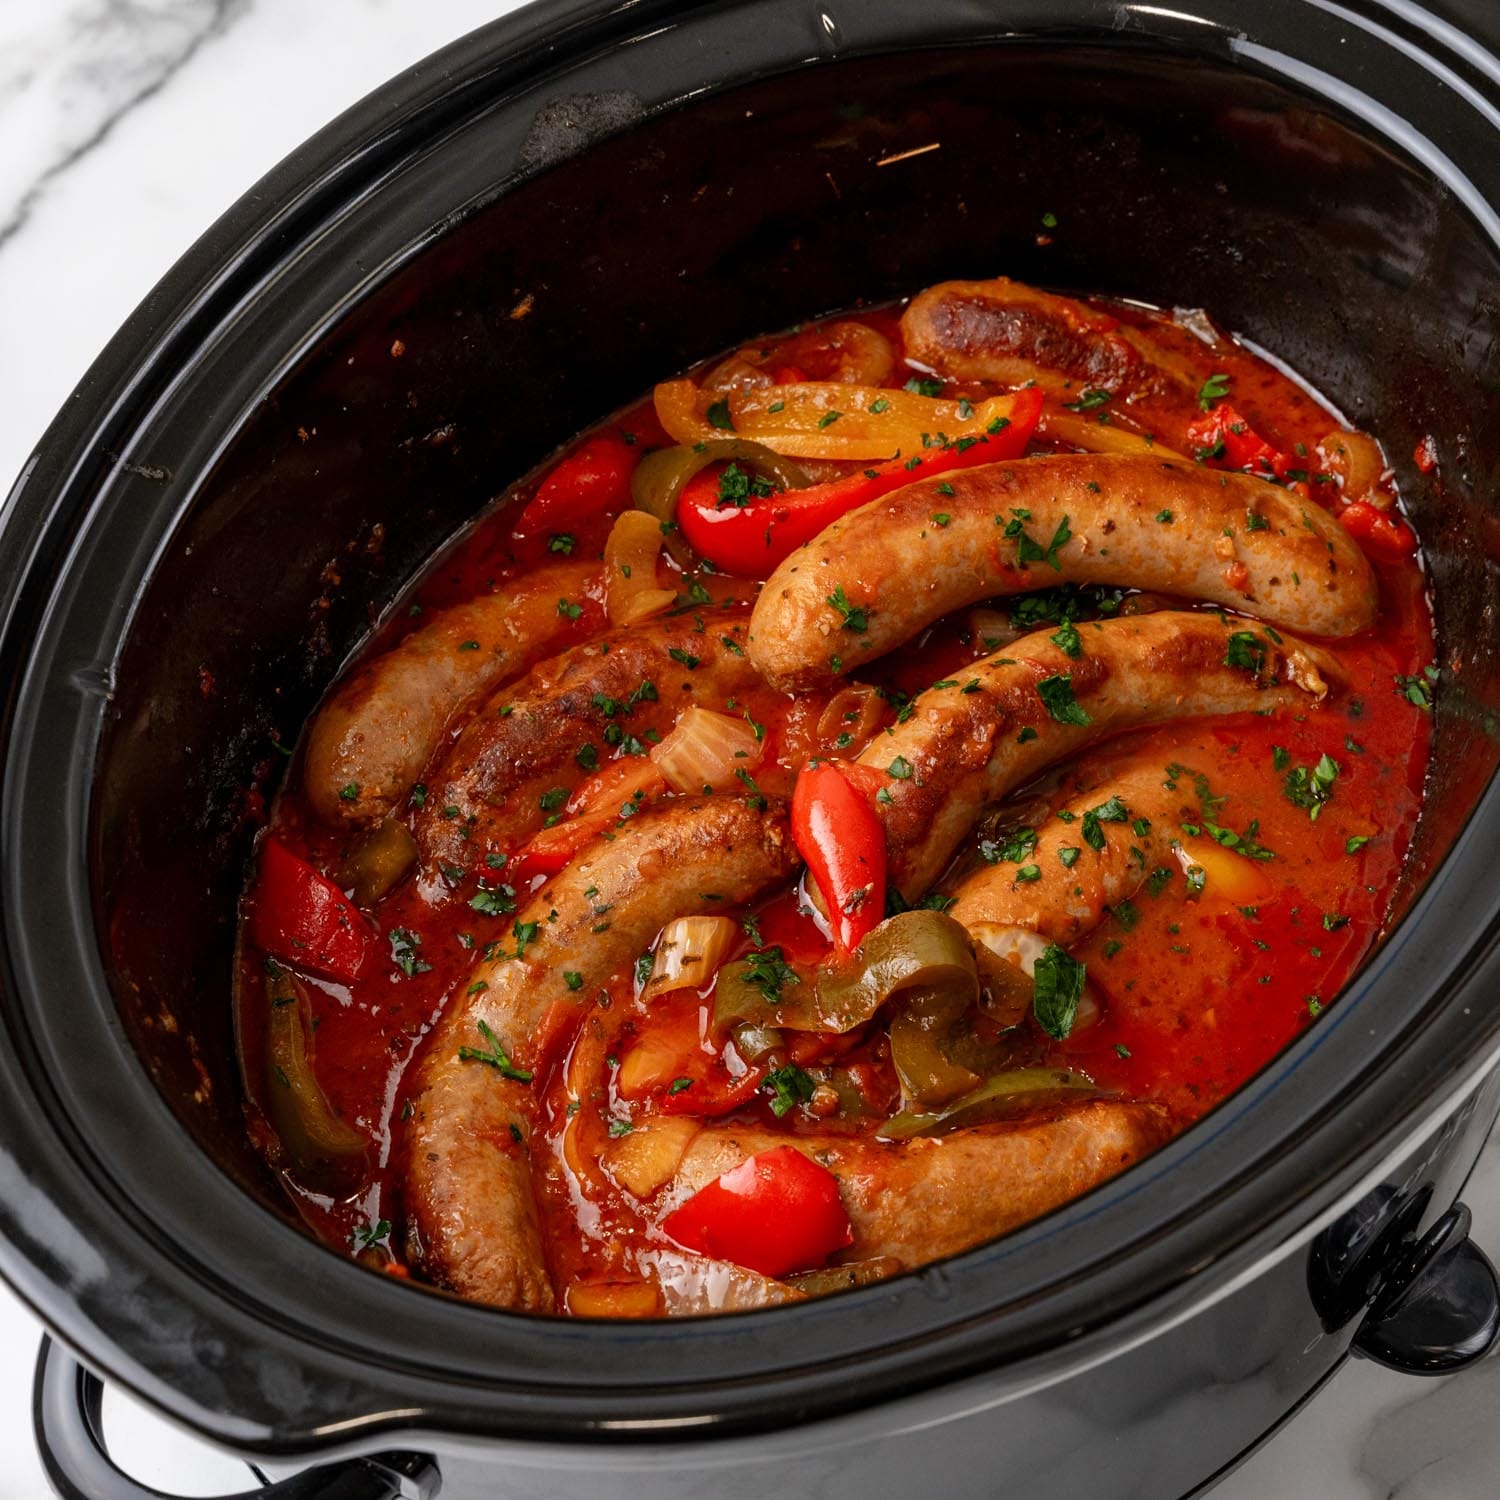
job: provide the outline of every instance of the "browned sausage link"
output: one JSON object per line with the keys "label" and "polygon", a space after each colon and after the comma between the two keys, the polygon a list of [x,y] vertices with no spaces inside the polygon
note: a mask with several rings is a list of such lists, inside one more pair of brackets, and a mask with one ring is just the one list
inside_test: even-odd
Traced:
{"label": "browned sausage link", "polygon": [[542,663],[477,713],[437,767],[425,806],[413,828],[425,863],[458,868],[482,867],[486,854],[508,854],[540,827],[546,815],[540,800],[549,793],[572,790],[586,774],[580,754],[590,745],[601,764],[616,745],[643,754],[650,734],[663,735],[690,704],[722,710],[729,699],[760,683],[745,654],[746,614],[739,608],[700,611],[612,631],[599,640]]}
{"label": "browned sausage link", "polygon": [[915,636],[934,620],[969,603],[1069,582],[1136,587],[1248,610],[1272,623],[1327,636],[1348,636],[1374,624],[1378,602],[1375,575],[1356,544],[1328,512],[1262,480],[1139,455],[1066,454],[988,465],[946,477],[943,495],[929,482],[916,483],[848,514],[782,563],[770,577],[753,611],[750,657],[778,687],[805,687],[855,669]]}
{"label": "browned sausage link", "polygon": [[[599,841],[525,903],[505,948],[477,965],[468,985],[454,997],[418,1064],[406,1189],[411,1249],[431,1279],[465,1296],[502,1306],[549,1311],[555,1298],[546,1270],[530,1174],[529,1141],[534,1125],[535,1089],[548,1056],[608,980],[646,948],[662,925],[678,916],[732,909],[788,877],[798,863],[780,804],[760,813],[737,798],[675,800],[630,822],[613,841]],[[492,1037],[512,1068],[459,1057],[460,1048],[489,1049]],[[526,931],[535,925],[522,957],[516,957],[515,930]],[[508,1076],[511,1071],[538,1073],[533,1081]]]}
{"label": "browned sausage link", "polygon": [[1166,1116],[1153,1105],[1101,1100],[1043,1108],[1018,1120],[960,1130],[948,1136],[891,1142],[835,1135],[795,1135],[758,1128],[706,1127],[688,1146],[664,1205],[668,1210],[748,1157],[790,1143],[839,1178],[840,1197],[853,1225],[854,1241],[840,1259],[858,1260],[889,1255],[911,1268],[965,1250],[1049,1212],[1103,1182],[1160,1146],[1171,1134]]}
{"label": "browned sausage link", "polygon": [[[405,802],[452,718],[466,705],[532,665],[569,632],[602,618],[585,593],[600,584],[600,565],[595,561],[550,566],[511,586],[434,613],[427,623],[344,679],[320,709],[308,739],[303,773],[305,794],[315,813],[326,822],[361,825],[377,822]],[[576,623],[558,609],[559,598],[585,607],[585,618]]]}
{"label": "browned sausage link", "polygon": [[[925,894],[986,804],[998,800],[1065,755],[1110,732],[1187,717],[1279,709],[1306,709],[1319,702],[1339,675],[1329,654],[1248,621],[1221,618],[1213,614],[1171,611],[1079,625],[1081,652],[1076,659],[1066,656],[1045,631],[1026,636],[960,673],[953,683],[920,694],[909,719],[861,753],[860,762],[887,771],[887,782],[875,805],[886,826],[890,878],[909,902]],[[1070,699],[1089,722],[1068,722]]]}
{"label": "browned sausage link", "polygon": [[[1057,819],[1038,830],[1037,841],[1021,862],[1003,861],[980,867],[957,886],[950,915],[972,930],[988,926],[1029,929],[1062,946],[1070,946],[1100,922],[1106,909],[1130,898],[1169,851],[1181,823],[1195,811],[1192,795],[1167,774],[1163,758],[1153,758],[1066,802]],[[1097,830],[1104,847],[1097,849],[1080,835],[1083,816],[1116,796],[1129,814],[1123,821],[1099,821]],[[1021,882],[1015,877],[1022,865],[1036,867],[1038,877]],[[1071,863],[1064,866],[1059,854],[1069,850]]]}
{"label": "browned sausage link", "polygon": [[951,281],[933,286],[915,297],[900,320],[907,358],[953,379],[1018,384],[1033,381],[1053,390],[1099,388],[1118,395],[1173,378],[1154,369],[1115,319],[1071,298],[1060,297],[1003,277],[980,281]]}

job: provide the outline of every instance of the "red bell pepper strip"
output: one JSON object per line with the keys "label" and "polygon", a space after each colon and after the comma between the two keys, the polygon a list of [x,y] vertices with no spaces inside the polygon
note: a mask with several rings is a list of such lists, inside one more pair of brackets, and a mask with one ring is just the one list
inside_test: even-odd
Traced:
{"label": "red bell pepper strip", "polygon": [[707,468],[688,482],[678,499],[676,519],[689,546],[720,570],[742,577],[765,577],[790,554],[848,512],[914,482],[960,469],[1020,457],[1033,432],[1042,411],[1042,395],[1039,389],[1016,391],[1012,416],[1003,430],[972,440],[961,438],[906,458],[898,458],[841,479],[772,495],[741,506],[727,505],[718,498],[719,467]]}
{"label": "red bell pepper strip", "polygon": [[545,531],[559,531],[606,510],[630,505],[630,479],[639,458],[635,449],[613,434],[599,434],[589,439],[562,459],[543,479],[516,522],[516,533],[527,536]]}
{"label": "red bell pepper strip", "polygon": [[886,895],[887,859],[885,831],[866,798],[851,783],[838,762],[822,761],[809,764],[799,774],[793,794],[791,817],[793,839],[826,903],[830,924],[839,954],[851,953],[869,931],[883,919]]}
{"label": "red bell pepper strip", "polygon": [[1383,513],[1364,501],[1356,501],[1343,508],[1338,517],[1348,533],[1368,551],[1375,551],[1386,556],[1396,558],[1411,556],[1416,550],[1416,539],[1410,528],[1401,518]]}
{"label": "red bell pepper strip", "polygon": [[748,946],[763,949],[778,947],[787,961],[793,964],[814,966],[828,957],[831,944],[813,916],[806,912],[799,891],[789,890],[774,898],[755,914],[755,931],[759,936]]}
{"label": "red bell pepper strip", "polygon": [[1228,469],[1246,471],[1263,478],[1286,479],[1288,472],[1306,468],[1305,463],[1277,449],[1261,437],[1229,403],[1221,402],[1210,411],[1190,424],[1187,429],[1187,436],[1194,456],[1205,462]]}
{"label": "red bell pepper strip", "polygon": [[[539,874],[554,875],[571,862],[588,844],[662,791],[667,783],[655,764],[634,756],[610,763],[575,791],[567,806],[567,820],[542,829],[512,857],[507,866],[507,879],[516,886]],[[634,803],[632,812],[625,810]]]}
{"label": "red bell pepper strip", "polygon": [[252,899],[250,934],[257,947],[292,967],[347,983],[357,978],[373,951],[373,933],[359,912],[338,887],[275,838],[265,838],[257,854],[259,873]]}
{"label": "red bell pepper strip", "polygon": [[751,1157],[705,1186],[665,1219],[662,1228],[683,1247],[773,1277],[821,1266],[829,1256],[853,1242],[852,1226],[841,1202],[836,1177],[791,1146],[780,1146]]}

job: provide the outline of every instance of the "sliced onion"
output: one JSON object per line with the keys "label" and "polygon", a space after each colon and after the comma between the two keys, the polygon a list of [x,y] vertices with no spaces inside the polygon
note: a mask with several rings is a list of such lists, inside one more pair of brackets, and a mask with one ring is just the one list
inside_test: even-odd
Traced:
{"label": "sliced onion", "polygon": [[655,949],[651,974],[642,991],[642,998],[648,1001],[665,992],[683,989],[702,989],[710,982],[738,937],[739,927],[731,918],[719,916],[689,916],[675,919],[664,928]]}
{"label": "sliced onion", "polygon": [[804,1299],[804,1294],[786,1284],[732,1264],[680,1251],[654,1248],[639,1255],[641,1267],[655,1274],[665,1312],[671,1317],[766,1307]]}
{"label": "sliced onion", "polygon": [[1029,979],[1033,975],[1035,962],[1049,946],[1047,940],[1034,931],[1021,927],[977,922],[969,925],[969,934],[985,947],[991,955],[1016,967]]}
{"label": "sliced onion", "polygon": [[1360,431],[1336,430],[1323,438],[1317,445],[1317,455],[1324,469],[1338,476],[1345,501],[1362,500],[1380,509],[1389,509],[1393,502],[1392,495],[1381,491],[1380,482],[1388,467],[1375,440]]}
{"label": "sliced onion", "polygon": [[1181,601],[1171,599],[1164,595],[1143,591],[1126,597],[1121,603],[1119,613],[1123,616],[1139,616],[1166,610],[1173,610],[1181,608]]}
{"label": "sliced onion", "polygon": [[678,792],[695,793],[732,787],[738,782],[738,771],[751,771],[760,759],[762,747],[750,725],[742,718],[693,706],[681,713],[675,726],[649,754],[670,785]]}
{"label": "sliced onion", "polygon": [[704,389],[722,393],[770,385],[774,383],[774,377],[765,369],[739,352],[726,358],[705,377],[702,383]]}
{"label": "sliced onion", "polygon": [[1087,452],[1106,453],[1128,453],[1189,462],[1185,455],[1158,440],[1148,438],[1112,423],[1101,423],[1089,416],[1064,410],[1048,401],[1044,406],[1036,431],[1037,435]]}
{"label": "sliced onion", "polygon": [[640,1119],[629,1134],[607,1144],[605,1163],[612,1180],[639,1199],[649,1198],[675,1174],[688,1145],[701,1128],[701,1122],[685,1116],[663,1116]]}
{"label": "sliced onion", "polygon": [[735,432],[780,454],[796,458],[888,461],[898,452],[918,452],[925,437],[942,434],[951,440],[982,435],[993,420],[1010,417],[1016,398],[1010,394],[975,403],[948,401],[884,387],[808,381],[738,392],[715,401],[690,380],[675,380],[656,385],[653,395],[656,414],[664,430],[679,444],[713,443],[722,429],[707,414],[722,403],[725,415],[714,417],[731,423]]}
{"label": "sliced onion", "polygon": [[889,339],[868,325],[851,320],[842,320],[811,330],[782,346],[781,357],[807,372],[812,379],[852,385],[885,386],[895,366],[895,353]]}
{"label": "sliced onion", "polygon": [[675,593],[657,586],[657,563],[663,544],[660,522],[644,511],[635,509],[623,512],[614,523],[605,546],[606,613],[611,625],[626,625],[661,613],[674,606]]}
{"label": "sliced onion", "polygon": [[884,703],[877,689],[870,685],[856,684],[842,689],[829,701],[818,721],[816,733],[817,749],[825,754],[844,754],[853,759],[879,729],[884,715]]}
{"label": "sliced onion", "polygon": [[1009,613],[989,608],[977,608],[970,611],[968,618],[968,627],[975,645],[990,653],[997,651],[1020,637],[1024,632],[1012,624]]}
{"label": "sliced onion", "polygon": [[903,1268],[901,1261],[892,1256],[881,1256],[800,1273],[787,1277],[785,1284],[809,1296],[820,1296],[886,1279],[899,1273]]}

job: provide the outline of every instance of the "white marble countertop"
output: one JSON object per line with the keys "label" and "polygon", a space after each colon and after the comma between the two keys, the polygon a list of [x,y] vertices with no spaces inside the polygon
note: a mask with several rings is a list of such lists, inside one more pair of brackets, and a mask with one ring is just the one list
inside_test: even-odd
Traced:
{"label": "white marble countertop", "polygon": [[[8,486],[33,445],[109,335],[189,244],[268,168],[341,110],[425,54],[514,7],[510,0],[52,0],[0,0],[0,490]],[[1445,1381],[1420,1381],[1356,1361],[1346,1366],[1291,1424],[1215,1492],[1223,1500],[1313,1496],[1328,1500],[1481,1500],[1500,1489],[1500,1358]],[[48,1493],[30,1436],[30,1371],[39,1325],[0,1288],[0,1500],[39,1500]],[[213,1494],[245,1487],[245,1467],[201,1448],[129,1402],[110,1407],[110,1430],[134,1473],[174,1493]],[[1480,1244],[1500,1252],[1500,1148],[1493,1139],[1467,1194]]]}

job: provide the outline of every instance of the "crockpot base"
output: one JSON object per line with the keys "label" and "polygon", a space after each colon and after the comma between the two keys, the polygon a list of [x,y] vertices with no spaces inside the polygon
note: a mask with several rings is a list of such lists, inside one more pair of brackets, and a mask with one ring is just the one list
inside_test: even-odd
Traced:
{"label": "crockpot base", "polygon": [[[1193,7],[863,2],[846,16],[777,1],[676,7],[648,2],[623,11],[585,2],[525,12],[468,40],[331,126],[218,225],[111,345],[18,484],[0,541],[4,634],[0,1133],[16,1185],[0,1204],[4,1274],[88,1360],[200,1431],[244,1452],[287,1454],[429,1442],[463,1463],[506,1462],[521,1493],[557,1493],[541,1464],[653,1493],[711,1433],[714,1467],[763,1492],[762,1460],[803,1462],[837,1494],[846,1468],[880,1494],[940,1471],[961,1422],[975,1441],[974,1484],[1024,1475],[1045,1495],[1119,1472],[1119,1490],[1190,1489],[1261,1433],[1339,1360],[1359,1317],[1324,1329],[1307,1290],[1307,1238],[1381,1177],[1416,1202],[1415,1235],[1446,1210],[1491,1118],[1496,960],[1494,667],[1500,400],[1484,380],[1496,307],[1499,90],[1492,58],[1390,4],[1207,3]],[[307,1240],[242,1135],[227,1027],[232,913],[262,788],[323,687],[404,578],[520,471],[644,384],[753,333],[949,276],[1000,271],[1038,282],[1203,305],[1305,374],[1388,444],[1429,550],[1442,646],[1435,779],[1394,935],[1310,1034],[1207,1120],[1134,1172],[1022,1233],[886,1285],[796,1308],[682,1325],[568,1325],[503,1315],[388,1283]],[[1430,434],[1443,465],[1423,479],[1407,457]]]}

